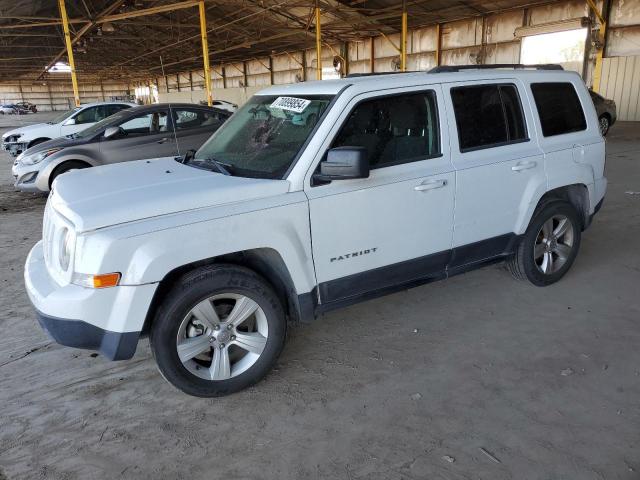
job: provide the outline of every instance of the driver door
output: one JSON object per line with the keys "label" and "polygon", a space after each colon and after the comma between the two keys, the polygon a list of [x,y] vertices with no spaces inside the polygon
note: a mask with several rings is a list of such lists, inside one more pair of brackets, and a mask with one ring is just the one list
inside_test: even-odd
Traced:
{"label": "driver door", "polygon": [[312,183],[305,190],[309,199],[313,255],[321,304],[353,300],[378,292],[419,283],[444,276],[451,249],[455,183],[455,176],[448,152],[448,134],[443,112],[438,113],[438,106],[442,104],[440,87],[429,86],[402,90],[392,94],[356,97],[345,111],[343,119],[334,129],[323,147],[325,159],[327,149],[342,146],[358,146],[367,149],[371,171],[368,179],[334,180],[329,183]]}
{"label": "driver door", "polygon": [[168,109],[159,109],[152,112],[142,113],[125,121],[119,125],[121,132],[110,138],[102,138],[100,145],[101,156],[104,163],[112,163],[135,160],[176,156],[178,153],[172,125],[169,119]]}

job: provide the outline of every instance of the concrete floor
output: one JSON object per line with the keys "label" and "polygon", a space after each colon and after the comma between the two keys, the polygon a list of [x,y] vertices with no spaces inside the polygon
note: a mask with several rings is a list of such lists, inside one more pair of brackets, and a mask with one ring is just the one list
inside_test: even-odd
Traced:
{"label": "concrete floor", "polygon": [[39,239],[44,198],[12,192],[9,157],[0,157],[0,479],[112,479],[116,478],[343,479],[640,479],[640,195],[627,192],[640,192],[640,124],[614,125],[608,138],[607,173],[611,184],[603,209],[583,238],[582,249],[572,270],[560,283],[544,289],[516,282],[498,265],[328,314],[310,326],[294,328],[276,369],[259,385],[230,397],[212,400],[190,398],[173,389],[158,375],[145,340],[131,361],[111,363],[86,351],[64,348],[51,343],[37,325],[23,288],[22,267],[29,248]]}

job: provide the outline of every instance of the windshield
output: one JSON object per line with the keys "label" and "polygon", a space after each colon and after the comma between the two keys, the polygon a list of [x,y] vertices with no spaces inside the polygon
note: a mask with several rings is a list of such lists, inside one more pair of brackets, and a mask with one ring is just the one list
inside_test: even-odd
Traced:
{"label": "windshield", "polygon": [[126,110],[121,111],[106,118],[81,131],[68,136],[68,137],[73,138],[88,138],[93,136],[98,133],[102,130],[109,126],[117,126],[123,121],[131,116],[130,112]]}
{"label": "windshield", "polygon": [[216,162],[223,165],[232,175],[263,178],[282,178],[289,168],[311,132],[331,100],[332,96],[314,96],[292,97],[258,95],[253,97],[224,124],[196,153],[194,159],[188,162],[200,167]]}
{"label": "windshield", "polygon": [[55,124],[60,123],[66,119],[79,110],[80,110],[80,106],[73,109],[68,111],[66,111],[61,113],[48,122],[50,124]]}

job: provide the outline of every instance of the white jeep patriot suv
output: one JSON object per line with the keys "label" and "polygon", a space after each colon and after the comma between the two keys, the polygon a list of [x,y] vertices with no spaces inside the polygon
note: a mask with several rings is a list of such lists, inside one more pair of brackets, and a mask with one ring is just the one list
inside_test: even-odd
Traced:
{"label": "white jeep patriot suv", "polygon": [[42,326],[60,344],[98,350],[111,360],[131,359],[141,335],[147,335],[161,374],[178,389],[195,396],[222,396],[249,386],[266,375],[284,346],[287,319],[305,321],[327,310],[454,275],[504,259],[515,276],[539,286],[550,285],[566,275],[578,252],[582,231],[587,228],[605,197],[605,145],[587,88],[577,74],[550,67],[508,69],[441,67],[430,72],[367,76],[270,87],[254,96],[197,151],[182,158],[135,161],[67,173],[56,180],[44,214],[43,238],[30,252],[25,269],[26,288]]}

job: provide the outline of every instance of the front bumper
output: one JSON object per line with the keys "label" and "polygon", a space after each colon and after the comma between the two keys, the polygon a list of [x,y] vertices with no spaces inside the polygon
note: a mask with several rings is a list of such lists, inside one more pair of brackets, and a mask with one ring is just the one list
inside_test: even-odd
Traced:
{"label": "front bumper", "polygon": [[[42,164],[28,165],[22,165],[15,160],[12,169],[12,173],[14,181],[14,187],[18,190],[26,192],[46,192],[41,187],[43,182],[38,182],[38,176],[43,165]],[[48,181],[44,183],[48,186]]]}
{"label": "front bumper", "polygon": [[38,311],[38,320],[41,326],[53,340],[62,345],[84,349],[97,350],[110,360],[124,360],[129,359],[134,355],[141,332],[129,332],[121,333],[104,330],[87,322],[63,319],[48,316]]}
{"label": "front bumper", "polygon": [[143,327],[147,312],[158,284],[149,284],[134,286],[123,286],[101,289],[86,288],[71,284],[62,287],[54,281],[48,272],[43,255],[42,240],[32,248],[25,265],[25,285],[30,300],[37,312],[39,322],[45,331],[58,343],[72,347],[97,350],[110,360],[124,360],[132,357],[135,352],[138,340]]}
{"label": "front bumper", "polygon": [[2,142],[2,149],[7,151],[14,157],[25,151],[27,148],[27,143],[21,142]]}

